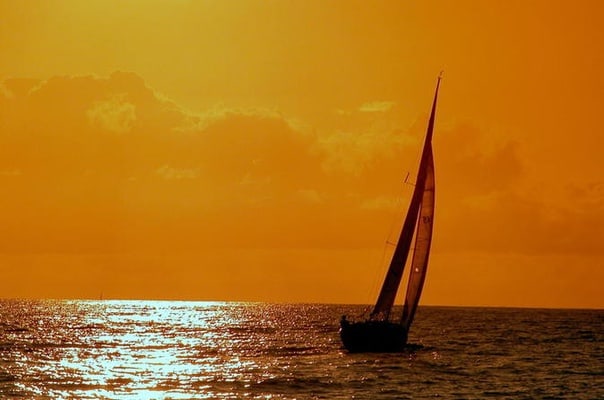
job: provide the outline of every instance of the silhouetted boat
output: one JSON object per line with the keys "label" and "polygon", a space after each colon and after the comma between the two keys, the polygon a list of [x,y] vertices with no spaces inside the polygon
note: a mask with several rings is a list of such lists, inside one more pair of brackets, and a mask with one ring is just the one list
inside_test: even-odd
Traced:
{"label": "silhouetted boat", "polygon": [[[432,235],[435,199],[435,190],[434,167],[431,141],[433,131],[438,93],[441,77],[439,76],[437,83],[415,186],[409,207],[396,247],[376,303],[368,319],[362,322],[349,322],[344,315],[341,321],[340,336],[346,349],[351,352],[395,352],[404,350],[407,344],[407,338],[420,298],[427,270]],[[403,311],[401,317],[393,318],[391,313],[414,236],[415,241]]]}

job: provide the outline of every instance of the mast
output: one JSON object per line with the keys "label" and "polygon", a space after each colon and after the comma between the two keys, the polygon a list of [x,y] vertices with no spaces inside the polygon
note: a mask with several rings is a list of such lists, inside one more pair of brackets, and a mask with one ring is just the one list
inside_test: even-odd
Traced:
{"label": "mast", "polygon": [[416,183],[409,208],[391,261],[379,295],[373,310],[370,316],[371,319],[388,319],[392,307],[401,281],[414,233],[416,229],[420,208],[422,204],[429,165],[433,163],[431,143],[433,132],[437,100],[440,82],[442,77],[440,75],[438,78],[423,149],[418,173]]}

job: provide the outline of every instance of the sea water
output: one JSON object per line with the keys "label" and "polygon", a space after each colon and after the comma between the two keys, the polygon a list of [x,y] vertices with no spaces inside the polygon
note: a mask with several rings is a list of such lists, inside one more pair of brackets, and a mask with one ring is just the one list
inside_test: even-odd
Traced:
{"label": "sea water", "polygon": [[539,398],[604,399],[604,310],[566,310],[420,307],[408,341],[424,347],[397,354],[349,354],[342,347],[337,333],[340,315],[359,316],[367,307],[337,305],[129,301],[49,301],[1,300],[0,305],[0,398],[53,399],[231,399],[248,398],[271,399],[478,399],[489,398],[528,399]]}

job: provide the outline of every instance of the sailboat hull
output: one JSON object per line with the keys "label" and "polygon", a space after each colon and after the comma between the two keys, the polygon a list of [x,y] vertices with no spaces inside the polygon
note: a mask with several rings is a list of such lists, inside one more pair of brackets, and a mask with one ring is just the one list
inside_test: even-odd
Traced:
{"label": "sailboat hull", "polygon": [[351,353],[370,352],[400,352],[404,350],[407,342],[407,332],[403,325],[396,323],[381,321],[367,321],[353,323],[345,322],[341,323],[340,336],[345,348]]}

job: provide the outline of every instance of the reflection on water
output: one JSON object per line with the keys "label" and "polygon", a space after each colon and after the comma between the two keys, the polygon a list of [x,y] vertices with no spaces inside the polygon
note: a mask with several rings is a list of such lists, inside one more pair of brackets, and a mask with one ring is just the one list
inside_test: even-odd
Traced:
{"label": "reflection on water", "polygon": [[3,358],[3,364],[11,376],[13,395],[25,394],[53,398],[126,398],[141,399],[168,396],[173,399],[192,398],[239,397],[242,383],[246,387],[283,376],[292,366],[288,358],[262,357],[268,352],[288,351],[287,342],[303,343],[309,333],[299,329],[287,329],[293,318],[304,317],[298,309],[296,314],[262,304],[110,301],[19,301],[9,305],[13,313],[3,315],[2,324],[7,328],[2,342],[11,350]]}
{"label": "reflection on water", "polygon": [[120,301],[26,301],[4,300],[0,302],[0,398],[93,399],[318,398],[485,398],[604,398],[604,386],[599,379],[604,359],[601,349],[604,315],[603,311],[421,308],[411,334],[411,341],[426,344],[422,350],[400,354],[347,354],[341,348],[336,324],[342,314],[354,315],[361,310],[360,306],[312,305],[270,305],[258,303],[227,303]]}

